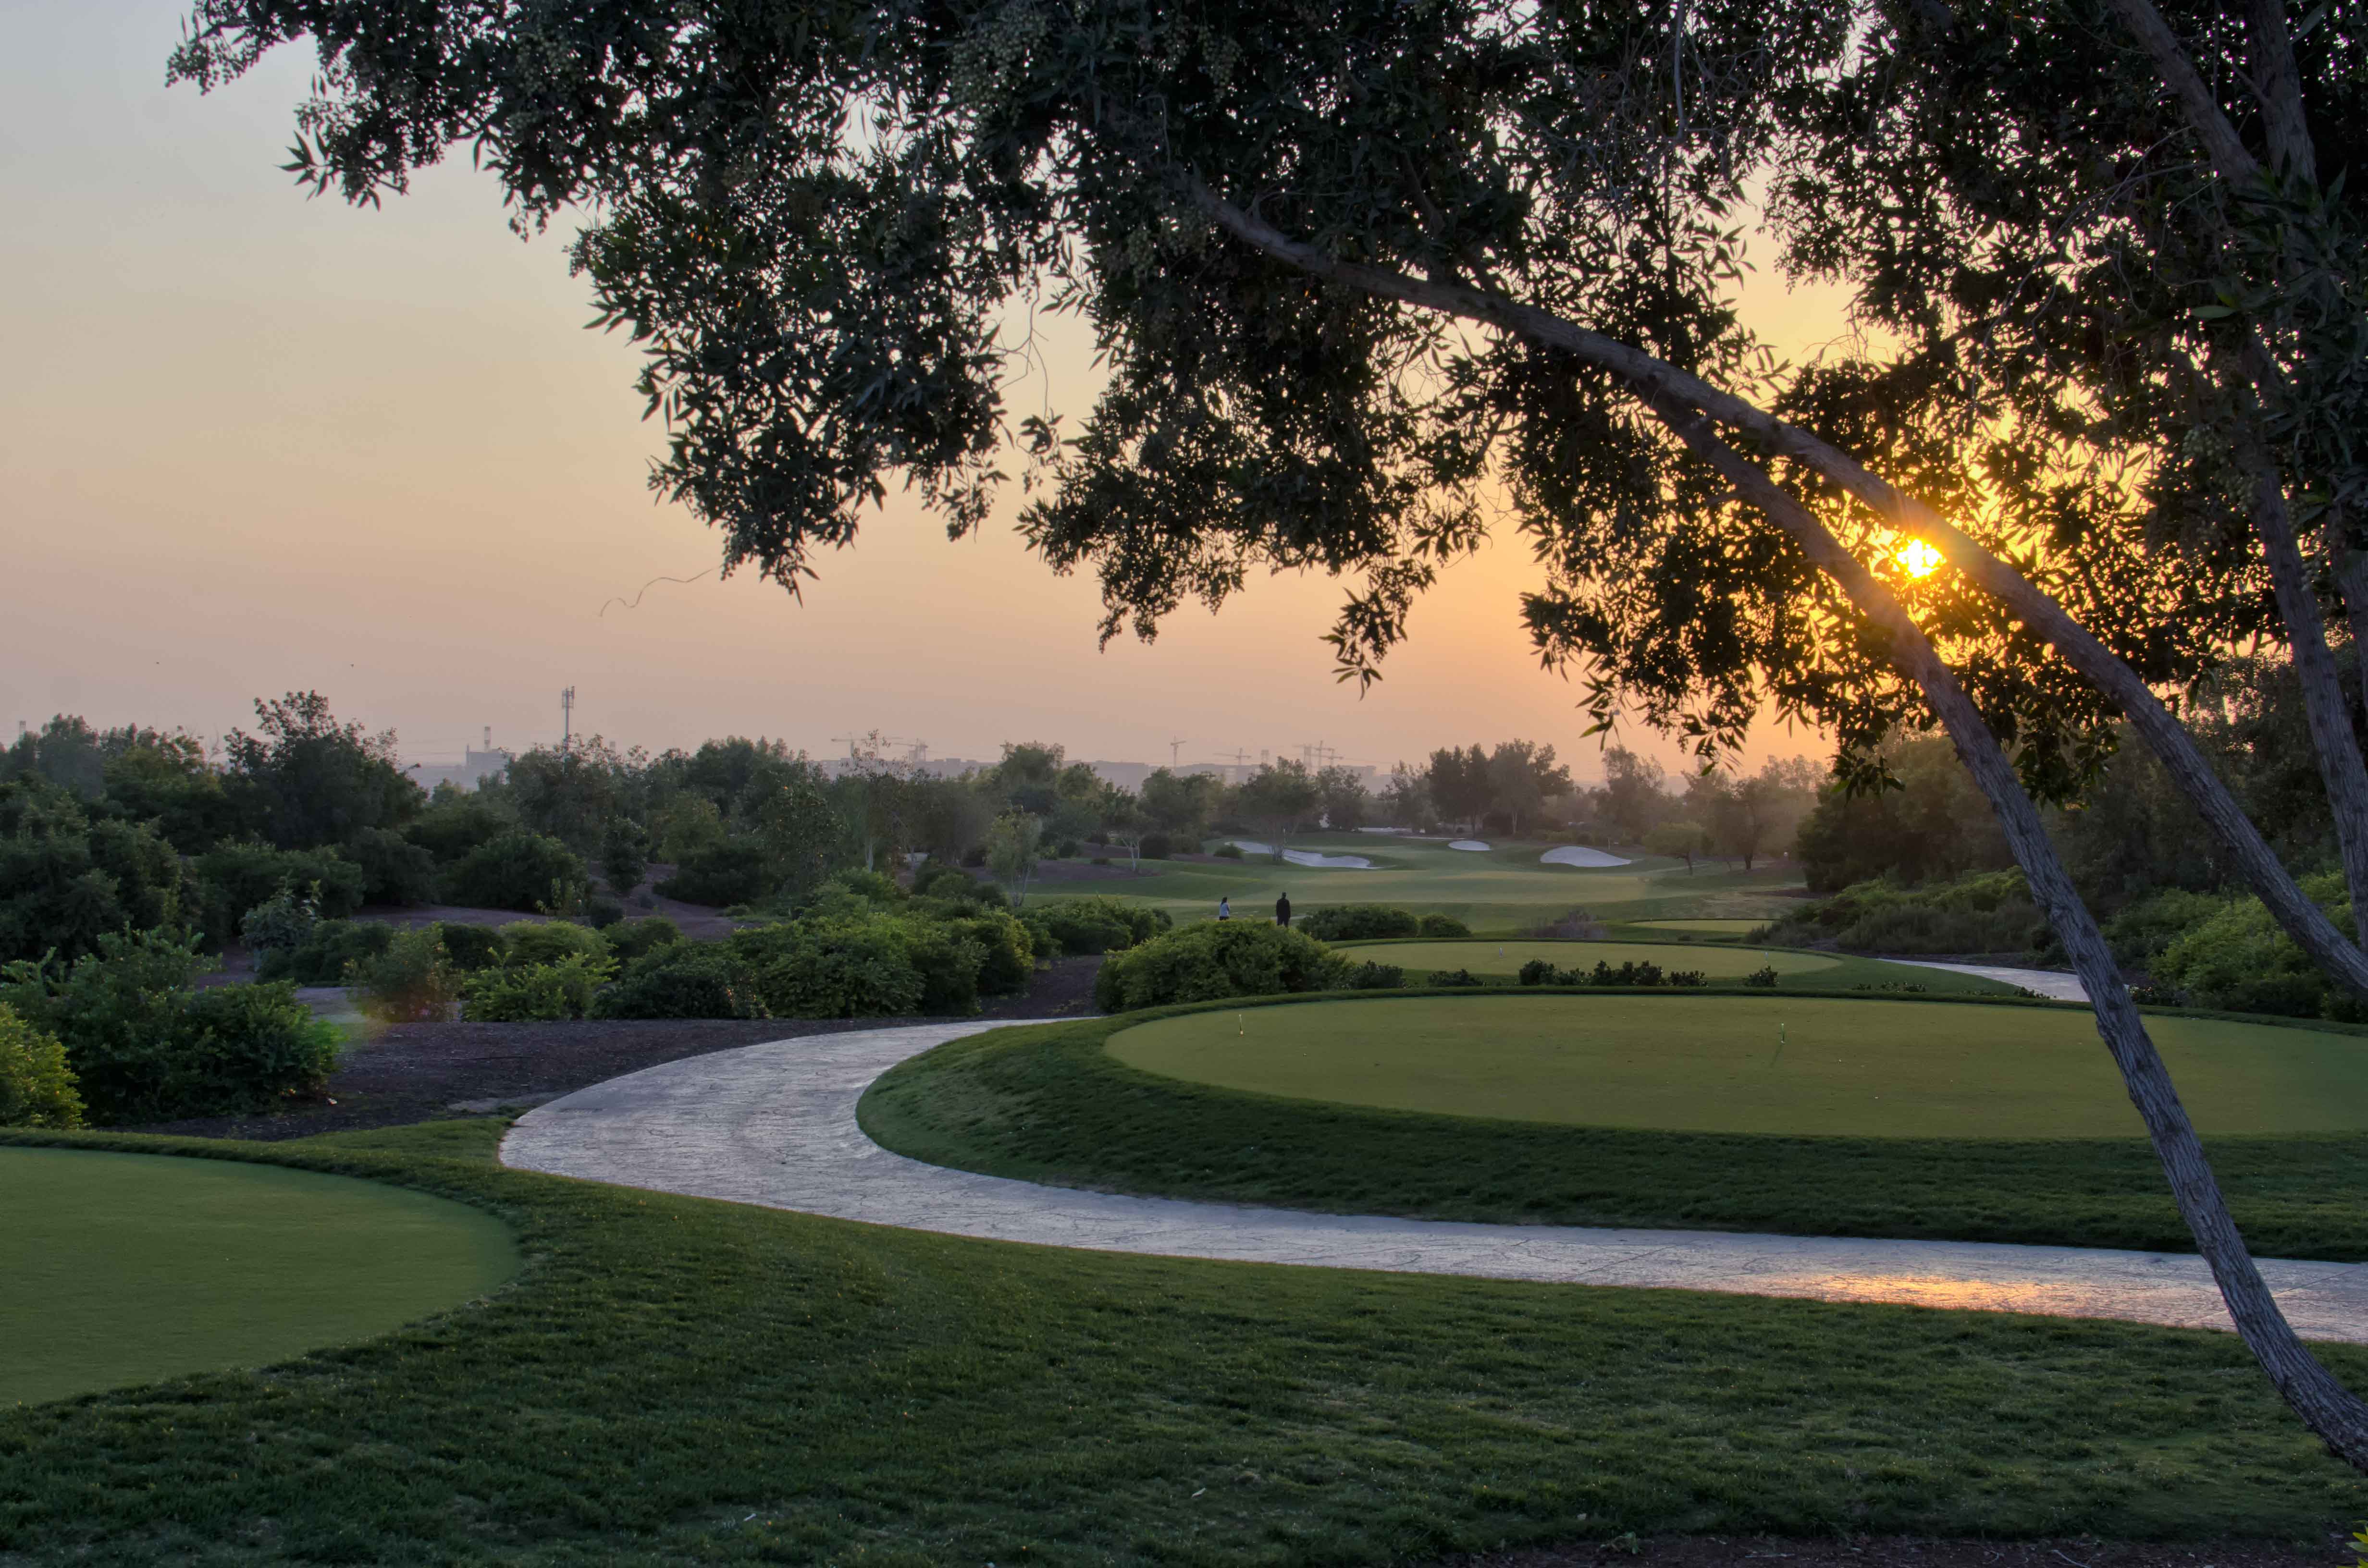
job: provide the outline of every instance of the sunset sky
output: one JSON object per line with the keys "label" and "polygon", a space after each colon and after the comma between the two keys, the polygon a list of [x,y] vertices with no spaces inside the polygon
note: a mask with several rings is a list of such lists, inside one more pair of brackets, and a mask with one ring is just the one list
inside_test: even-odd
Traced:
{"label": "sunset sky", "polygon": [[[577,729],[657,749],[725,733],[764,733],[827,755],[836,736],[875,728],[928,742],[934,756],[993,756],[1002,741],[1041,737],[1085,757],[1188,761],[1326,741],[1345,758],[1387,766],[1440,744],[1525,736],[1557,744],[1583,778],[1600,771],[1572,684],[1540,670],[1516,619],[1529,558],[1509,539],[1459,570],[1415,615],[1412,640],[1369,696],[1336,683],[1322,635],[1340,592],[1325,579],[1261,579],[1217,618],[1187,608],[1148,647],[1129,640],[1097,652],[1095,585],[1055,578],[1001,526],[960,545],[895,498],[798,603],[755,578],[655,585],[634,610],[609,605],[658,575],[698,576],[718,561],[713,536],[681,509],[654,505],[643,480],[663,432],[642,420],[628,347],[586,330],[588,291],[567,273],[562,233],[524,244],[507,231],[492,181],[448,165],[375,212],[303,198],[279,169],[313,60],[292,49],[211,99],[162,83],[181,10],[159,0],[6,0],[11,48],[0,61],[0,175],[11,216],[0,241],[7,375],[0,386],[0,537],[8,561],[0,638],[0,716],[7,735],[58,710],[215,732],[246,721],[253,696],[315,687],[346,716],[399,731],[408,758],[450,760],[486,726],[508,747],[558,737],[560,688],[575,687]],[[1763,281],[1750,299],[1755,319],[1788,352],[1838,330],[1831,304]],[[1090,390],[1075,335],[1055,353],[1051,399],[1077,420]],[[1756,751],[1823,754],[1816,736],[1777,731]],[[1676,762],[1675,749],[1633,730],[1623,739]]]}

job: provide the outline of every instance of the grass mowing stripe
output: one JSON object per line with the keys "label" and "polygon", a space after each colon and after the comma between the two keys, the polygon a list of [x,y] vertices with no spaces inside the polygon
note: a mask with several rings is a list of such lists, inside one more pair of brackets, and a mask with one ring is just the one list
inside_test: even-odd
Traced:
{"label": "grass mowing stripe", "polygon": [[[1152,1018],[1244,1010],[1225,1003],[975,1035],[898,1065],[865,1094],[859,1109],[864,1131],[890,1149],[937,1164],[1055,1185],[1323,1210],[1483,1221],[1651,1226],[2192,1251],[2151,1150],[2142,1139],[1822,1137],[1576,1127],[1428,1114],[1257,1094],[1144,1073],[1111,1059],[1104,1044],[1116,1032]],[[2368,1133],[2207,1137],[2207,1145],[2247,1239],[2264,1256],[2368,1261]],[[1989,1016],[2072,1017],[2039,1004],[1930,1002]],[[1516,993],[1463,994],[1479,1006],[1520,1007],[1537,1001]]]}
{"label": "grass mowing stripe", "polygon": [[[1150,1259],[967,1241],[545,1177],[461,1160],[450,1129],[428,1129],[416,1153],[389,1135],[315,1148],[83,1139],[107,1147],[172,1148],[390,1178],[500,1211],[518,1228],[531,1266],[511,1290],[440,1322],[258,1373],[226,1373],[0,1414],[0,1549],[13,1562],[585,1564],[771,1562],[1232,1564],[1372,1563],[1532,1541],[1660,1531],[2310,1539],[2368,1510],[2368,1484],[2324,1454],[2280,1408],[2230,1335],[1993,1315]],[[2355,1383],[2368,1374],[2368,1353],[2336,1346],[2328,1359]]]}

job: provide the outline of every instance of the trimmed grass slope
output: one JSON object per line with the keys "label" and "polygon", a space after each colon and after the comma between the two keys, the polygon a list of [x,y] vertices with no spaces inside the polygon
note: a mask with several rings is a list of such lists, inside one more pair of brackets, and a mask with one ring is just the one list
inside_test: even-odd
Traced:
{"label": "trimmed grass slope", "polygon": [[[517,1224],[530,1265],[512,1288],[442,1320],[256,1373],[222,1373],[0,1414],[0,1550],[12,1562],[569,1564],[835,1562],[1162,1565],[1375,1563],[1526,1542],[1667,1531],[2310,1539],[2368,1510],[2368,1484],[2318,1450],[2226,1335],[1992,1315],[1159,1260],[964,1241],[508,1172],[482,1162],[496,1127],[323,1145],[182,1146],[372,1176],[484,1206]],[[2368,1354],[2338,1348],[2328,1358],[2353,1382],[2368,1376]]]}
{"label": "trimmed grass slope", "polygon": [[519,1258],[507,1228],[481,1210],[381,1184],[289,1169],[59,1149],[0,1148],[0,1406],[226,1367],[272,1363],[313,1348],[378,1335],[495,1289],[516,1273]]}
{"label": "trimmed grass slope", "polygon": [[[932,1163],[1056,1185],[1314,1210],[1470,1221],[1678,1227],[2192,1250],[2151,1151],[2141,1138],[1950,1138],[1799,1136],[1566,1126],[1431,1114],[1278,1096],[1188,1082],[1128,1067],[1103,1049],[1112,1034],[1152,1018],[1247,1010],[1217,1005],[986,1033],[942,1047],[884,1074],[859,1107],[864,1131],[891,1149]],[[2368,1261],[2368,1133],[2209,1136],[2207,1142],[2237,1217],[2257,1251],[2271,1256]],[[1947,1003],[1983,1017],[2059,1017],[2038,1004]],[[1463,993],[1471,1005],[1520,1008],[1538,997]],[[1697,1001],[1697,996],[1638,997],[1638,1003]]]}
{"label": "trimmed grass slope", "polygon": [[[1643,1130],[1865,1137],[2018,1138],[2144,1137],[2143,1127],[2085,1009],[1995,1008],[1928,1002],[1793,996],[1532,994],[1529,995],[1346,1000],[1170,1017],[1115,1034],[1107,1048],[1119,1062],[1167,1076],[1265,1094],[1415,1111]],[[2354,1035],[2209,1018],[2153,1017],[2148,1026],[2203,1133],[2368,1133],[2368,1042]]]}

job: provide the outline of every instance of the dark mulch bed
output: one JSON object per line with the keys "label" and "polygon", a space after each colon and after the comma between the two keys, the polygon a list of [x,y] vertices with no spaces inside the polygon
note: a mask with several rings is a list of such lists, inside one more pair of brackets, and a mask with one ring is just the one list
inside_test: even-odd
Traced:
{"label": "dark mulch bed", "polygon": [[2226,1542],[2211,1544],[2081,1540],[1999,1541],[1976,1540],[1884,1537],[1797,1539],[1735,1537],[1625,1538],[1618,1541],[1531,1549],[1457,1560],[1454,1568],[1629,1568],[1647,1563],[1671,1568],[1736,1568],[1748,1562],[1772,1568],[2338,1568],[2360,1557],[2343,1536],[2331,1534],[2324,1545]]}
{"label": "dark mulch bed", "polygon": [[[397,1025],[350,1051],[322,1100],[271,1115],[195,1119],[123,1129],[142,1132],[269,1141],[403,1124],[532,1104],[666,1062],[784,1038],[898,1027],[921,1018],[841,1020],[586,1020],[528,1024],[454,1023]],[[1063,960],[1039,973],[1028,995],[996,1000],[977,1016],[990,1019],[1080,1017],[1092,1013],[1092,985],[1099,957]]]}

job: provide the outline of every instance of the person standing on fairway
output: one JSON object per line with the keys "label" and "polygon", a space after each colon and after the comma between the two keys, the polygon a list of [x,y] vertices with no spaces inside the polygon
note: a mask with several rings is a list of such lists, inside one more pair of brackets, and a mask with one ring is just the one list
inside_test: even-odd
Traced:
{"label": "person standing on fairway", "polygon": [[1287,929],[1291,923],[1291,904],[1286,892],[1278,897],[1275,908],[1276,926]]}
{"label": "person standing on fairway", "polygon": [[1229,921],[1231,917],[1229,896],[1221,896],[1216,916],[1219,921]]}

